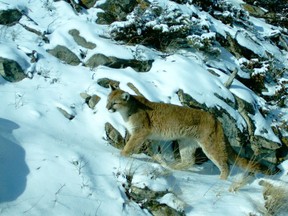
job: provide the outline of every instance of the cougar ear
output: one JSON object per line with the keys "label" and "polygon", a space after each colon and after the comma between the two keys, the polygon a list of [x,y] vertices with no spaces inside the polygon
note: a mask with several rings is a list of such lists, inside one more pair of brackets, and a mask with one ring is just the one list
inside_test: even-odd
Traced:
{"label": "cougar ear", "polygon": [[110,90],[113,91],[120,88],[119,87],[119,86],[112,85],[110,82],[108,85]]}
{"label": "cougar ear", "polygon": [[122,95],[122,99],[125,99],[123,100],[128,101],[130,97],[130,94],[126,92],[125,91]]}

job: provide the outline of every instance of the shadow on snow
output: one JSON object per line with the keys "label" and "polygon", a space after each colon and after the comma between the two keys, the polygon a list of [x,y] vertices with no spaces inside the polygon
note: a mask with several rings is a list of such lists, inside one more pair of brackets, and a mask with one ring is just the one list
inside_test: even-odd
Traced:
{"label": "shadow on snow", "polygon": [[19,125],[6,119],[0,118],[0,203],[5,202],[16,200],[24,191],[26,186],[26,176],[28,175],[29,171],[28,167],[25,161],[25,152],[23,148],[19,145],[17,141],[12,134],[13,130],[18,129]]}

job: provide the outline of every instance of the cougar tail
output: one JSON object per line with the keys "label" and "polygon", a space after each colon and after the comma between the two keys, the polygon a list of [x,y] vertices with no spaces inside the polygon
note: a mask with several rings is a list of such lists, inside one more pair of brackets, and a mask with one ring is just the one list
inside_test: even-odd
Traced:
{"label": "cougar tail", "polygon": [[244,170],[247,170],[248,172],[257,173],[262,173],[268,175],[273,175],[279,172],[280,171],[277,167],[273,168],[270,168],[264,165],[259,163],[256,161],[252,159],[250,160],[239,156],[229,144],[228,151],[229,149],[230,162],[235,164]]}

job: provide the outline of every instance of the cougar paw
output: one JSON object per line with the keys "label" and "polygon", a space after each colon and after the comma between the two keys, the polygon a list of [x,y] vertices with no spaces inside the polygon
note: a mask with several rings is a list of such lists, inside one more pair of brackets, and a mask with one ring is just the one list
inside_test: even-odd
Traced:
{"label": "cougar paw", "polygon": [[129,152],[128,152],[124,150],[122,150],[120,154],[121,154],[121,155],[126,157],[130,155]]}

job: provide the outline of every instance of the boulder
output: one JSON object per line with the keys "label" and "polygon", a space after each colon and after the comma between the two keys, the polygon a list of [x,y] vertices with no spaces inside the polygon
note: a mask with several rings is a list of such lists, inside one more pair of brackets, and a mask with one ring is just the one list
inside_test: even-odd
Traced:
{"label": "boulder", "polygon": [[102,65],[113,68],[118,68],[116,69],[130,67],[134,69],[135,71],[140,72],[146,72],[150,70],[152,66],[153,60],[140,61],[135,59],[122,59],[115,57],[111,56],[107,56],[103,54],[97,53],[99,54],[95,54],[89,58],[85,64],[87,67],[94,68],[100,66],[98,65]]}
{"label": "boulder", "polygon": [[[130,188],[125,187],[126,191],[126,194],[130,199],[139,204],[141,204],[142,207],[147,209],[152,215],[157,216],[168,215],[179,216],[183,216],[185,215],[184,210],[185,203],[184,203],[175,195],[166,191],[157,191],[157,192],[152,190],[147,187],[141,188],[136,187],[132,185]],[[166,196],[173,197],[173,201],[176,203],[182,204],[181,209],[177,209],[177,210],[171,207],[164,203],[161,203],[161,199],[165,197]]]}
{"label": "boulder", "polygon": [[88,102],[88,104],[89,108],[94,109],[97,104],[101,99],[98,95],[92,95]]}
{"label": "boulder", "polygon": [[73,38],[74,40],[78,45],[88,49],[92,49],[96,48],[96,44],[95,44],[91,42],[87,42],[87,41],[84,37],[80,36],[80,32],[76,29],[72,29],[68,31],[70,32],[69,33]]}
{"label": "boulder", "polygon": [[0,57],[0,75],[6,80],[10,82],[17,82],[23,80],[26,76],[23,70],[19,64],[15,61],[13,60]]}
{"label": "boulder", "polygon": [[22,17],[22,13],[16,9],[10,9],[8,10],[0,10],[0,25],[13,25],[18,22],[21,18]]}
{"label": "boulder", "polygon": [[122,136],[119,131],[112,126],[109,122],[106,122],[105,125],[106,139],[109,143],[111,145],[117,148],[118,149],[123,149],[125,145],[125,141],[123,137]]}
{"label": "boulder", "polygon": [[56,47],[50,50],[47,50],[48,54],[49,53],[60,60],[68,64],[73,65],[75,66],[80,64],[81,62],[77,56],[77,55],[72,52],[71,50],[66,47],[61,45],[57,45]]}

